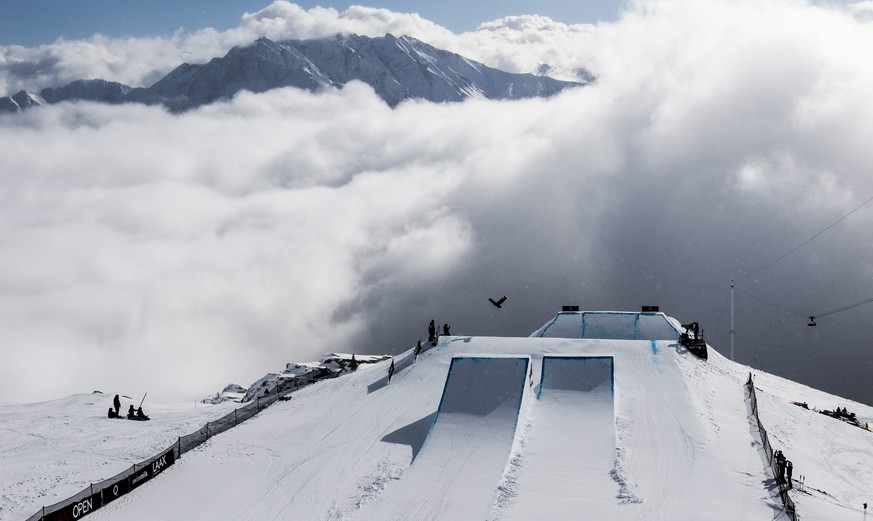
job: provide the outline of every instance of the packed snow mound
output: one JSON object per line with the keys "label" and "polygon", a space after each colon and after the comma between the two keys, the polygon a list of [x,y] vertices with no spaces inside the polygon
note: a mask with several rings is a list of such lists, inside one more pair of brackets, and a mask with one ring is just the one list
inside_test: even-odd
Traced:
{"label": "packed snow mound", "polygon": [[504,486],[507,505],[504,509],[506,519],[564,519],[567,512],[590,511],[607,512],[611,509],[620,509],[620,485],[611,474],[615,468],[615,445],[614,370],[613,357],[604,356],[586,357],[544,355],[542,363],[541,376],[536,405],[530,413],[528,424],[517,460],[512,462]]}
{"label": "packed snow mound", "polygon": [[357,517],[364,519],[483,519],[488,515],[496,485],[500,480],[512,450],[529,367],[529,357],[455,357],[451,361],[435,420],[420,452],[399,480],[372,501],[364,505]]}

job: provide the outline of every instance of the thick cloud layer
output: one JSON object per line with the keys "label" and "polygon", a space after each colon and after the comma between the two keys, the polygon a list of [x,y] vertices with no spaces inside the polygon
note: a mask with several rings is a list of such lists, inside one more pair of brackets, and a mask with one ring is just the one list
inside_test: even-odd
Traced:
{"label": "thick cloud layer", "polygon": [[[873,70],[866,55],[873,33],[851,14],[787,0],[705,2],[666,1],[634,3],[617,23],[570,27],[535,16],[486,23],[474,32],[456,36],[418,17],[365,8],[304,10],[282,1],[243,19],[240,28],[224,33],[209,31],[112,47],[112,57],[65,58],[25,73],[5,49],[0,84],[93,75],[135,84],[174,64],[173,52],[210,56],[257,36],[307,38],[343,30],[368,34],[405,33],[513,71],[547,63],[568,74],[584,66],[599,76],[596,84],[546,100],[442,104],[407,102],[392,111],[361,83],[317,95],[289,89],[250,95],[178,116],[148,107],[66,104],[0,117],[0,330],[2,399],[27,402],[95,388],[132,395],[146,391],[166,400],[214,392],[230,381],[245,385],[286,362],[311,360],[326,351],[394,353],[413,346],[431,319],[450,323],[454,334],[528,335],[567,303],[590,309],[634,309],[653,303],[682,321],[699,320],[713,345],[729,350],[729,281],[736,279],[736,360],[873,404],[866,378],[873,358],[865,352],[872,304],[821,317],[812,329],[805,319],[873,296],[873,202],[791,254],[778,259],[873,196],[869,154],[873,132]],[[94,42],[57,42],[50,52],[67,56]],[[509,297],[502,311],[489,306],[487,297]],[[40,61],[46,49],[16,49]],[[126,59],[140,54],[153,57],[134,67]]]}

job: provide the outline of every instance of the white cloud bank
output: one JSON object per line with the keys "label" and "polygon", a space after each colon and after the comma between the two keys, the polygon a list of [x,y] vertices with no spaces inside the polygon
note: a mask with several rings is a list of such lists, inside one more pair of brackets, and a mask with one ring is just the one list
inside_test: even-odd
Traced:
{"label": "white cloud bank", "polygon": [[[256,37],[307,38],[343,31],[406,34],[513,71],[549,62],[562,72],[585,66],[599,75],[596,84],[546,100],[444,104],[408,102],[391,111],[364,84],[316,95],[290,89],[239,97],[175,117],[153,107],[65,104],[0,117],[0,376],[0,400],[27,401],[98,388],[111,393],[202,396],[232,381],[247,385],[265,372],[330,351],[394,352],[411,347],[433,317],[459,334],[529,334],[563,304],[626,309],[654,303],[681,320],[699,320],[719,346],[726,346],[724,301],[730,277],[739,276],[738,286],[798,312],[827,310],[873,295],[872,209],[863,209],[784,262],[744,280],[746,274],[787,251],[873,195],[868,141],[873,132],[873,69],[866,56],[873,34],[849,14],[788,0],[636,2],[615,23],[572,27],[538,17],[504,19],[457,36],[417,16],[356,7],[342,13],[278,2],[223,33],[208,30],[151,40],[60,42],[37,49],[3,48],[0,85],[10,86],[95,76],[141,85],[188,53],[202,61]],[[854,327],[863,308],[834,317],[813,331],[779,310],[751,307],[738,326],[740,359],[869,402],[873,397],[856,383],[872,360],[865,353],[847,348],[871,335]],[[505,295],[510,299],[498,314],[485,299]],[[837,361],[846,367],[838,379],[825,374]],[[23,72],[19,57],[45,65]]]}

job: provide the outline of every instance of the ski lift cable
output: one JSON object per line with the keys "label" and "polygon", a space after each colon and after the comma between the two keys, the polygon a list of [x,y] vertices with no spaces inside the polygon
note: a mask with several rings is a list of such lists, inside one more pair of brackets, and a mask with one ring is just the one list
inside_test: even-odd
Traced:
{"label": "ski lift cable", "polygon": [[[745,313],[743,308],[740,308],[740,312],[742,315],[744,319],[747,324],[751,324],[752,323],[748,318]],[[757,344],[753,335],[751,338],[751,342],[755,349],[757,353],[760,349]]]}
{"label": "ski lift cable", "polygon": [[[722,321],[725,315],[725,311],[728,307],[728,300],[729,300],[726,296],[723,300],[722,307],[721,307],[717,321],[715,322],[716,326],[717,327],[721,327]],[[730,335],[729,331],[727,334]]]}
{"label": "ski lift cable", "polygon": [[753,299],[768,305],[797,315],[805,318],[809,318],[809,314],[799,312],[774,303],[768,301],[756,296],[749,293],[738,288],[735,288],[736,291],[745,295]]}
{"label": "ski lift cable", "polygon": [[752,356],[752,360],[756,363],[761,371],[766,371],[763,366],[757,359],[756,357]]}
{"label": "ski lift cable", "polygon": [[815,315],[811,315],[817,318],[819,318],[837,313],[844,311],[869,303],[873,302],[873,298],[869,298],[846,306],[822,313]]}
{"label": "ski lift cable", "polygon": [[760,302],[779,309],[785,311],[810,319],[814,324],[814,320],[841,312],[873,302],[873,297],[862,300],[858,302],[837,308],[826,312],[815,314],[807,314],[799,312],[771,302],[751,294],[738,288],[735,288],[737,292],[741,293],[751,298]]}
{"label": "ski lift cable", "polygon": [[[758,346],[754,336],[751,337],[751,342],[754,347],[755,351],[753,352],[760,352],[762,351],[760,347]],[[751,324],[751,322],[746,315],[743,308],[740,308],[740,312],[745,320],[747,324]]]}
{"label": "ski lift cable", "polygon": [[747,279],[760,272],[768,268],[798,250],[824,233],[851,215],[864,206],[873,201],[873,195],[858,206],[828,226],[794,248],[774,260],[743,277],[734,277],[736,281]]}

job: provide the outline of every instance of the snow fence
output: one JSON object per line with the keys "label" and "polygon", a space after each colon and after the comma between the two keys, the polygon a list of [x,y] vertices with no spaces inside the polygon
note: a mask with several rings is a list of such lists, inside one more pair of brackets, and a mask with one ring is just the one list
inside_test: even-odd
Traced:
{"label": "snow fence", "polygon": [[745,385],[748,400],[751,408],[751,412],[760,435],[764,451],[776,482],[779,488],[779,493],[787,515],[791,521],[797,521],[795,505],[788,493],[788,488],[786,483],[779,481],[778,477],[780,473],[768,435],[760,420],[758,412],[757,400],[752,375],[750,372],[749,377]]}
{"label": "snow fence", "polygon": [[106,505],[142,485],[161,473],[174,463],[181,455],[197,447],[213,436],[229,429],[251,418],[267,407],[309,383],[303,383],[291,388],[286,388],[279,392],[266,395],[236,409],[219,419],[208,423],[193,433],[178,438],[173,445],[140,463],[135,463],[131,467],[112,477],[91,485],[80,492],[67,499],[43,508],[27,519],[27,521],[56,521],[78,519]]}

